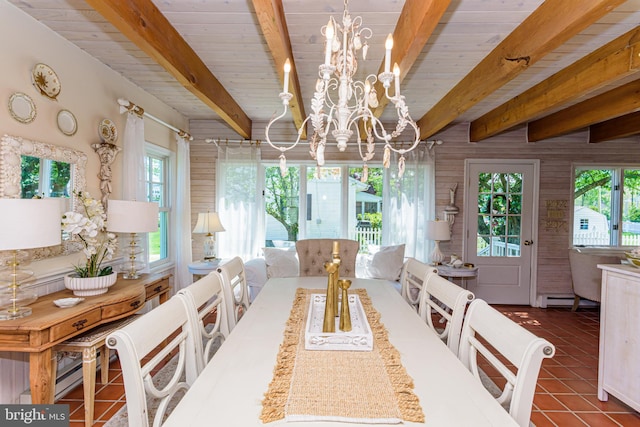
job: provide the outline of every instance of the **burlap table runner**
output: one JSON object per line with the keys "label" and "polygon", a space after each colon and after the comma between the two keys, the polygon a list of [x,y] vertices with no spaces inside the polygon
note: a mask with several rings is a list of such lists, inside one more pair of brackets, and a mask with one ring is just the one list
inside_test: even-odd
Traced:
{"label": "burlap table runner", "polygon": [[283,342],[280,347],[273,378],[263,401],[263,409],[260,419],[265,423],[283,419],[290,421],[308,421],[317,420],[371,423],[399,423],[405,421],[424,422],[424,415],[417,397],[413,392],[413,381],[402,365],[398,351],[390,344],[386,330],[379,320],[380,315],[373,307],[365,289],[355,289],[359,296],[374,336],[374,346],[372,352],[348,351],[311,351],[304,348],[304,333],[311,294],[324,291],[299,288],[296,293],[291,313],[285,329]]}

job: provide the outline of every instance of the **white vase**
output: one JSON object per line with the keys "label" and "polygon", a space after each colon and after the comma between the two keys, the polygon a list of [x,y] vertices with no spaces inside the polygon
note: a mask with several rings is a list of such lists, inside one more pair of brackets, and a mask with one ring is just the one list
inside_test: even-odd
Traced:
{"label": "white vase", "polygon": [[100,295],[106,293],[109,287],[116,283],[118,272],[113,272],[112,274],[104,276],[82,278],[77,276],[75,273],[65,276],[64,281],[65,287],[73,291],[74,295],[79,296],[91,296]]}

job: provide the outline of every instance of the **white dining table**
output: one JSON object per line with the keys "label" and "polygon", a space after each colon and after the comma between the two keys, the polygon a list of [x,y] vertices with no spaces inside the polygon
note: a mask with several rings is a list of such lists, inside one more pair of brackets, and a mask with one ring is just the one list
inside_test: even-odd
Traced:
{"label": "white dining table", "polygon": [[[168,418],[164,427],[209,426],[231,427],[272,426],[333,427],[365,424],[317,421],[309,422],[290,422],[281,420],[265,424],[259,419],[262,409],[262,400],[272,379],[277,356],[297,288],[326,289],[327,277],[271,278],[229,336]],[[517,426],[515,422],[447,347],[428,327],[403,299],[389,281],[353,278],[352,288],[365,288],[389,335],[389,339],[399,352],[405,369],[415,382],[414,392],[418,397],[425,416],[425,424],[404,421],[404,425],[418,425],[452,427],[473,426]]]}

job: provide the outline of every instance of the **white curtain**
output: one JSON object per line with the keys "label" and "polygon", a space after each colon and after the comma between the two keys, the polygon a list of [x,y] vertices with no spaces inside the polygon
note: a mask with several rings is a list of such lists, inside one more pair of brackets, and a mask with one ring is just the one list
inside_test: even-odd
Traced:
{"label": "white curtain", "polygon": [[145,149],[144,122],[142,118],[132,112],[128,112],[126,124],[123,137],[123,190],[122,197],[124,200],[147,201],[145,182],[145,174],[144,161]]}
{"label": "white curtain", "polygon": [[175,194],[172,198],[175,202],[172,209],[175,218],[176,242],[175,289],[176,291],[185,287],[192,283],[192,276],[188,269],[188,265],[192,260],[191,223],[190,180],[190,152],[189,143],[183,137],[176,135],[177,148],[176,163],[176,179]]}
{"label": "white curtain", "polygon": [[383,216],[384,220],[382,241],[384,245],[390,245],[405,244],[405,257],[413,257],[424,262],[428,262],[432,243],[426,240],[426,221],[434,218],[435,212],[435,160],[424,143],[410,153],[405,153],[406,165],[404,174],[402,178],[398,178],[398,163],[399,155],[393,153],[390,168],[384,170],[383,203]]}
{"label": "white curtain", "polygon": [[216,234],[217,252],[220,258],[241,257],[246,261],[260,255],[260,250],[264,245],[264,213],[262,209],[262,198],[258,191],[260,175],[260,149],[253,145],[244,145],[240,146],[222,146],[218,147],[217,182],[218,213],[222,224],[226,231]]}

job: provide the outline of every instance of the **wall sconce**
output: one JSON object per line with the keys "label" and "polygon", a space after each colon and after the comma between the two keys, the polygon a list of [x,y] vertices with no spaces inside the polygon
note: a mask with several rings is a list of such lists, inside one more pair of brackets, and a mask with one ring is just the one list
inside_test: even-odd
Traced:
{"label": "wall sconce", "polygon": [[206,234],[204,242],[204,260],[207,261],[216,259],[215,248],[215,239],[213,233],[225,231],[225,230],[220,221],[218,213],[212,212],[208,212],[206,213],[199,213],[197,222],[193,230],[193,233],[200,234]]}
{"label": "wall sconce", "polygon": [[449,225],[449,231],[452,235],[452,229],[455,221],[455,217],[459,212],[459,208],[455,204],[456,191],[458,185],[456,182],[449,190],[450,195],[450,199],[449,203],[445,208],[443,213],[444,219]]}
{"label": "wall sconce", "polygon": [[129,233],[129,239],[128,254],[129,260],[122,265],[123,279],[135,279],[139,278],[139,270],[141,270],[146,266],[146,262],[136,261],[137,257],[145,251],[139,245],[139,237],[137,233],[155,232],[158,228],[158,204],[154,202],[144,202],[121,200],[109,200],[107,214],[107,230],[116,233]]}
{"label": "wall sconce", "polygon": [[23,250],[57,245],[61,244],[60,201],[56,198],[46,198],[44,199],[0,199],[0,250],[6,250],[11,251],[9,255],[0,259],[0,320],[9,320],[25,317],[32,314],[32,309],[26,306],[36,301],[38,297],[37,292],[27,289],[20,289],[21,284],[33,280],[34,272],[21,269],[28,263],[29,254]]}

